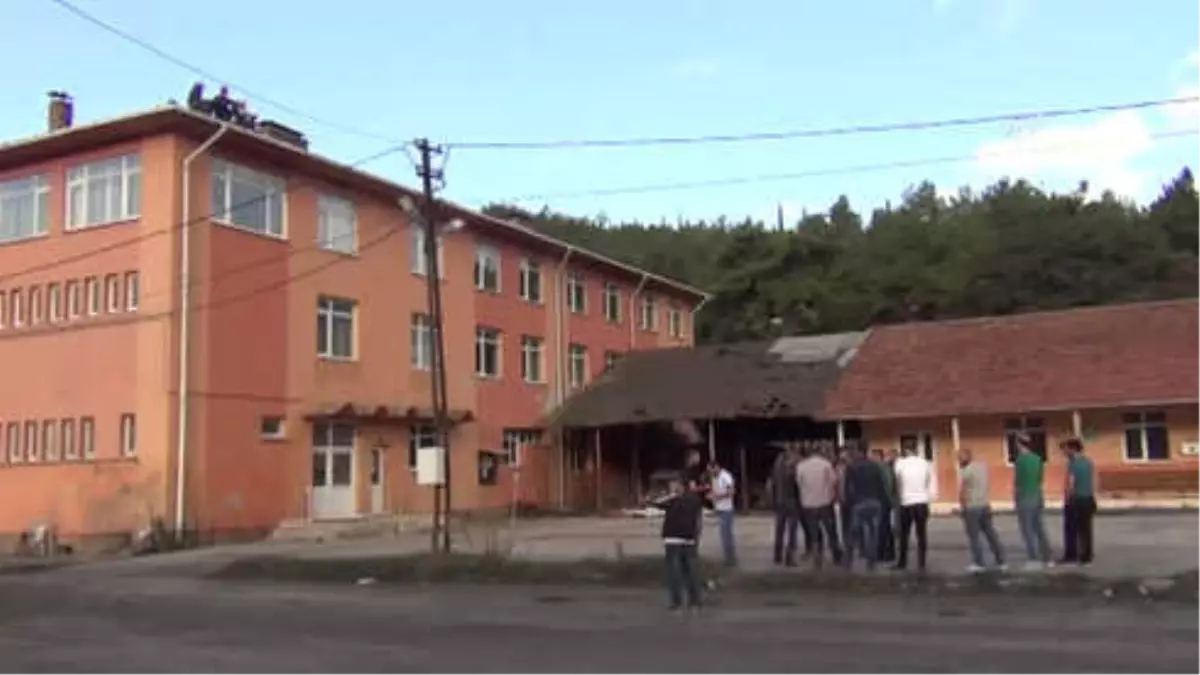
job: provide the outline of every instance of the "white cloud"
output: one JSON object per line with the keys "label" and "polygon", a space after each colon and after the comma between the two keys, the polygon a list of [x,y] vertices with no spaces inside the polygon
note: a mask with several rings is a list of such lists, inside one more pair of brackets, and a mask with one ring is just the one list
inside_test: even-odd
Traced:
{"label": "white cloud", "polygon": [[[1180,62],[1176,69],[1176,74],[1173,78],[1176,87],[1173,97],[1178,98],[1200,96],[1200,48],[1193,51]],[[1195,128],[1200,122],[1200,103],[1191,103],[1169,106],[1163,110],[1173,129],[1188,129]]]}
{"label": "white cloud", "polygon": [[976,154],[978,168],[993,179],[1005,176],[1026,178],[1047,182],[1053,189],[1073,188],[1079,180],[1086,179],[1095,195],[1107,189],[1121,196],[1142,200],[1148,196],[1149,176],[1135,167],[1135,161],[1149,150],[1152,144],[1151,131],[1142,116],[1134,111],[1122,111],[1088,123],[1049,127],[983,143]]}
{"label": "white cloud", "polygon": [[686,79],[703,79],[717,76],[724,72],[724,64],[717,59],[702,57],[682,58],[668,65],[668,72],[673,76]]}
{"label": "white cloud", "polygon": [[934,10],[940,12],[944,12],[951,8],[954,3],[955,5],[955,0],[932,0]]}
{"label": "white cloud", "polygon": [[[987,24],[995,31],[1001,33],[1009,33],[1031,15],[1033,7],[1033,0],[969,0],[969,4],[982,7],[987,15]],[[962,3],[958,0],[932,0],[932,7],[936,13],[946,13]]]}

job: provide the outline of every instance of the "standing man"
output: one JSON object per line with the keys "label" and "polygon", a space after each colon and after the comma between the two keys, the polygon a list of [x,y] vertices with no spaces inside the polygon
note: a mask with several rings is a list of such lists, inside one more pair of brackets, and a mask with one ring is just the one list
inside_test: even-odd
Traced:
{"label": "standing man", "polygon": [[712,479],[712,483],[710,495],[719,525],[719,533],[724,563],[728,567],[735,567],[737,563],[733,521],[734,517],[734,508],[735,482],[733,475],[722,467],[715,458],[710,458],[709,467],[709,474]]}
{"label": "standing man", "polygon": [[1061,442],[1060,446],[1067,458],[1064,489],[1064,551],[1063,562],[1089,565],[1093,560],[1093,521],[1097,508],[1095,497],[1095,474],[1093,462],[1085,455],[1082,441],[1076,437]]}
{"label": "standing man", "polygon": [[661,535],[664,544],[666,575],[670,606],[673,611],[682,608],[685,592],[688,608],[699,608],[701,599],[698,581],[696,577],[697,557],[697,528],[702,508],[702,496],[697,492],[686,488],[684,482],[677,477],[670,482],[670,497],[663,503],[664,513]]}
{"label": "standing man", "polygon": [[874,449],[871,457],[879,468],[885,483],[885,498],[881,505],[878,534],[878,542],[876,560],[880,562],[895,562],[895,536],[892,524],[893,515],[896,511],[895,481],[891,463],[887,459],[882,449]]}
{"label": "standing man", "polygon": [[960,466],[959,479],[959,496],[960,508],[967,536],[972,561],[968,568],[970,573],[978,573],[986,570],[980,539],[981,533],[986,540],[999,570],[1005,569],[1003,549],[995,527],[990,501],[987,468],[983,463],[974,460],[972,450],[963,447],[957,454]]}
{"label": "standing man", "polygon": [[878,527],[883,504],[886,500],[886,484],[881,467],[867,457],[864,451],[857,445],[851,448],[848,461],[845,467],[843,481],[844,489],[843,508],[849,515],[850,524],[846,534],[845,567],[852,569],[855,548],[859,550],[865,559],[869,570],[874,572],[878,550]]}
{"label": "standing man", "polygon": [[828,542],[832,558],[835,564],[840,563],[842,555],[838,540],[834,511],[834,503],[838,490],[837,475],[829,459],[820,451],[809,452],[796,466],[796,481],[799,488],[802,511],[802,516],[813,538],[813,555],[814,565],[818,568],[823,567],[825,542]]}
{"label": "standing man", "polygon": [[697,493],[701,499],[701,507],[698,517],[696,533],[696,539],[698,543],[703,530],[703,521],[704,503],[708,495],[710,481],[706,467],[698,450],[693,449],[688,452],[683,473],[683,481],[684,489]]}
{"label": "standing man", "polygon": [[770,492],[775,519],[774,540],[774,565],[786,564],[789,568],[796,565],[797,533],[800,515],[799,491],[796,481],[795,467],[798,459],[794,448],[790,444],[779,452],[774,463],[770,484]]}
{"label": "standing man", "polygon": [[903,456],[895,463],[896,487],[900,505],[900,535],[898,560],[895,569],[902,570],[907,569],[909,541],[914,527],[916,531],[918,562],[918,569],[923,572],[926,568],[927,556],[927,528],[930,511],[929,507],[932,494],[932,468],[929,461],[921,456],[915,444],[909,444],[902,448]]}
{"label": "standing man", "polygon": [[1015,440],[1018,450],[1014,465],[1013,498],[1020,532],[1027,556],[1026,568],[1035,569],[1052,565],[1051,550],[1043,518],[1044,506],[1044,460],[1032,450],[1030,438],[1024,433],[1017,435]]}

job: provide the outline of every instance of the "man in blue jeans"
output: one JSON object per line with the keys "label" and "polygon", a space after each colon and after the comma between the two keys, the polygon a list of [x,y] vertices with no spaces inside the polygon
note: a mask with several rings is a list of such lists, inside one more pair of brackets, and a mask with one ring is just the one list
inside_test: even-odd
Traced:
{"label": "man in blue jeans", "polygon": [[1037,569],[1052,566],[1052,554],[1043,518],[1044,506],[1043,482],[1044,478],[1044,459],[1032,450],[1030,438],[1024,433],[1015,438],[1018,451],[1014,464],[1013,498],[1020,532],[1027,556],[1026,568]]}
{"label": "man in blue jeans", "polygon": [[711,458],[709,465],[709,474],[711,478],[710,498],[719,523],[719,534],[723,556],[724,564],[729,567],[736,567],[737,561],[733,522],[734,513],[735,480],[731,473],[722,467],[715,458]]}
{"label": "man in blue jeans", "polygon": [[986,570],[983,551],[980,541],[981,534],[986,540],[999,570],[1005,570],[1003,547],[994,525],[993,513],[991,509],[987,468],[982,462],[974,461],[971,449],[963,448],[958,452],[960,465],[959,480],[959,496],[961,512],[968,540],[971,557],[971,562],[968,568],[969,572],[978,573]]}
{"label": "man in blue jeans", "polygon": [[855,549],[861,551],[869,570],[874,571],[879,545],[878,532],[883,503],[887,500],[887,487],[882,468],[875,462],[868,459],[862,447],[854,446],[850,450],[843,480],[843,507],[849,515],[849,526],[844,534],[846,545],[844,563],[847,569],[852,569]]}

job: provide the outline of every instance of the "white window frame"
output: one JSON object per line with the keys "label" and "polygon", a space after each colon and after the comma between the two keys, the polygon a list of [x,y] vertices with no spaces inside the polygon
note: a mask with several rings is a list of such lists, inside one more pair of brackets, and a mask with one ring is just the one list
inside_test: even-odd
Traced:
{"label": "white window frame", "polygon": [[353,201],[327,194],[318,194],[318,221],[317,236],[318,246],[323,250],[350,255],[356,255],[358,248],[358,225],[356,205]]}
{"label": "white window frame", "polygon": [[36,463],[41,461],[39,439],[41,431],[40,423],[35,420],[29,420],[24,423],[24,448],[26,462],[31,463]]}
{"label": "white window frame", "polygon": [[129,413],[123,413],[120,418],[120,446],[122,457],[135,457],[137,454],[137,428],[136,415]]}
{"label": "white window frame", "polygon": [[[260,418],[260,437],[266,440],[280,440],[286,438],[287,432],[286,417],[283,415],[265,415]],[[269,424],[274,429],[268,429]]]}
{"label": "white window frame", "polygon": [[[476,329],[475,352],[475,370],[477,377],[488,379],[501,379],[503,369],[503,338],[500,330],[489,327],[480,326]],[[489,348],[494,351],[493,359],[494,365],[494,372],[487,372],[484,366],[487,362],[486,352]]]}
{"label": "white window frame", "polygon": [[639,299],[640,313],[640,328],[645,331],[656,332],[659,327],[659,316],[657,299],[653,295],[645,294]]}
{"label": "white window frame", "polygon": [[37,325],[41,323],[44,317],[43,313],[42,294],[41,287],[35,285],[27,287],[28,319],[29,326]]}
{"label": "white window frame", "polygon": [[622,308],[621,291],[618,285],[608,281],[604,285],[604,317],[607,323],[620,324],[622,320]]}
{"label": "white window frame", "polygon": [[[535,384],[545,384],[545,360],[544,356],[545,346],[544,339],[536,336],[526,335],[521,337],[521,376],[526,383]],[[537,372],[533,373],[535,367]]]}
{"label": "white window frame", "polygon": [[569,386],[572,388],[580,388],[587,384],[590,375],[589,360],[589,353],[586,345],[574,344],[570,344],[568,349],[569,359],[569,367],[568,371],[569,377]]}
{"label": "white window frame", "polygon": [[139,309],[140,299],[140,277],[137,271],[125,272],[124,280],[125,300],[125,310],[128,312],[135,312]]}
{"label": "white window frame", "polygon": [[9,295],[10,325],[14,328],[20,328],[25,325],[26,319],[23,289],[19,288],[10,289]]}
{"label": "white window frame", "polygon": [[0,290],[0,329],[4,329],[9,323],[8,308],[8,292]]}
{"label": "white window frame", "polygon": [[[50,192],[49,175],[40,174],[17,179],[0,181],[0,243],[6,243],[20,241],[48,235],[49,231],[50,210],[49,206]],[[5,212],[10,209],[17,209],[19,203],[26,200],[30,203],[20,205],[20,211],[32,211],[29,222],[6,224]]]}
{"label": "white window frame", "polygon": [[[211,176],[212,184],[211,194],[213,221],[221,225],[266,237],[277,239],[287,239],[287,216],[286,181],[276,176],[221,159],[213,159]],[[260,230],[257,225],[235,222],[234,213],[239,206],[244,206],[253,201],[265,201],[264,213],[266,221]],[[233,203],[233,182],[250,185],[257,189],[261,195],[245,202]],[[219,185],[222,193],[219,204],[216,193]]]}
{"label": "white window frame", "polygon": [[95,421],[93,417],[88,416],[80,417],[79,424],[79,453],[84,460],[94,459],[96,454],[95,441]]}
{"label": "white window frame", "polygon": [[66,304],[67,308],[66,315],[68,320],[77,320],[82,314],[83,299],[81,293],[81,282],[72,278],[65,283]]}
{"label": "white window frame", "polygon": [[24,463],[24,454],[22,444],[22,426],[20,422],[9,421],[5,430],[6,438],[6,450],[8,458],[8,463],[13,464]]}
{"label": "white window frame", "polygon": [[[1122,457],[1124,463],[1135,464],[1158,464],[1170,461],[1172,456],[1170,441],[1170,430],[1165,410],[1139,410],[1131,412],[1122,412]],[[1166,456],[1161,458],[1150,458],[1148,451],[1148,435],[1147,431],[1152,428],[1163,429],[1166,445]],[[1131,457],[1128,443],[1127,432],[1137,430],[1141,438],[1142,456],[1138,458]],[[1136,421],[1128,421],[1125,416],[1137,416]],[[1160,420],[1150,420],[1151,416],[1160,417]]]}
{"label": "white window frame", "polygon": [[[499,249],[485,244],[479,244],[476,249],[476,253],[474,273],[476,290],[497,294],[502,292],[502,257]],[[487,274],[490,271],[494,273],[494,283],[489,284]]]}
{"label": "white window frame", "polygon": [[49,462],[59,461],[60,457],[60,445],[57,437],[58,433],[58,420],[47,419],[42,421],[41,426],[41,441],[42,457],[44,461]]}
{"label": "white window frame", "polygon": [[438,447],[439,437],[435,426],[431,424],[420,424],[409,427],[409,441],[408,468],[415,472],[417,468],[417,458],[419,449]]}
{"label": "white window frame", "polygon": [[60,447],[60,457],[64,460],[74,460],[78,458],[79,454],[79,449],[76,436],[76,420],[73,418],[64,418],[60,420],[60,431],[59,435]]}
{"label": "white window frame", "polygon": [[[1051,455],[1049,445],[1050,439],[1049,432],[1045,417],[1037,414],[1023,414],[1025,415],[1005,416],[1003,423],[1005,425],[1003,441],[1003,449],[1005,466],[1014,466],[1016,454],[1015,452],[1011,458],[1009,452],[1009,443],[1015,444],[1015,436],[1021,433],[1028,434],[1032,432],[1042,434],[1045,446],[1045,462],[1049,462]],[[1009,420],[1019,420],[1019,428],[1009,428],[1008,424]],[[1030,423],[1035,420],[1041,425]]]}
{"label": "white window frame", "polygon": [[[519,294],[521,299],[532,304],[539,305],[543,303],[544,296],[543,291],[543,278],[540,264],[535,260],[528,258],[521,258],[519,270]],[[536,285],[531,283],[535,278],[537,281]]]}
{"label": "white window frame", "polygon": [[[317,300],[318,331],[322,332],[325,338],[324,350],[320,344],[320,334],[317,341],[317,354],[320,359],[343,361],[354,361],[357,356],[357,321],[359,310],[358,302],[348,298],[320,295]],[[350,334],[347,346],[349,353],[343,354],[334,352],[335,324],[339,321],[348,322]]]}
{"label": "white window frame", "polygon": [[[413,222],[410,226],[411,263],[410,268],[413,274],[424,277],[428,275],[428,264],[425,247],[425,228]],[[442,237],[438,236],[436,242],[436,249],[439,279],[444,280],[445,276],[444,242]]]}
{"label": "white window frame", "polygon": [[104,279],[105,308],[108,314],[113,314],[118,313],[122,310],[123,301],[120,282],[122,278],[117,274],[107,274]]}
{"label": "white window frame", "polygon": [[424,371],[431,370],[433,357],[433,329],[431,317],[425,314],[418,313],[411,315],[410,324],[410,363],[414,369]]}
{"label": "white window frame", "polygon": [[586,282],[581,273],[573,272],[568,275],[567,282],[567,291],[568,305],[571,313],[583,315],[587,313],[587,290]]}
{"label": "white window frame", "polygon": [[683,327],[683,313],[678,307],[670,307],[668,310],[668,328],[669,336],[673,338],[682,338],[684,334]]}
{"label": "white window frame", "polygon": [[62,291],[62,285],[58,282],[53,282],[47,285],[48,320],[52,323],[60,323],[64,318]]}
{"label": "white window frame", "polygon": [[[130,154],[87,163],[72,167],[67,170],[65,204],[66,231],[75,231],[135,220],[141,217],[142,185],[142,168],[139,154]],[[92,193],[97,190],[104,191],[104,213],[92,214]],[[117,190],[115,194],[110,191],[115,183]],[[112,204],[114,196],[120,203]]]}
{"label": "white window frame", "polygon": [[87,315],[92,317],[100,315],[101,310],[101,296],[100,279],[95,276],[89,276],[84,279],[84,292]]}
{"label": "white window frame", "polygon": [[507,465],[511,467],[522,467],[525,451],[530,447],[536,445],[541,442],[541,432],[533,429],[504,429],[502,439],[502,445],[506,458]]}

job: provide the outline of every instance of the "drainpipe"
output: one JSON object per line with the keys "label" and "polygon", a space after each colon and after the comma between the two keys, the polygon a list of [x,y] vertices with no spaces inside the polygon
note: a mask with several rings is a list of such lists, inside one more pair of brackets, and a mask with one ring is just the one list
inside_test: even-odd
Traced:
{"label": "drainpipe", "polygon": [[693,347],[694,346],[697,334],[696,327],[696,316],[704,306],[712,297],[707,295],[690,311],[691,334]]}
{"label": "drainpipe", "polygon": [[188,395],[189,385],[190,311],[190,273],[191,199],[190,172],[192,162],[216,143],[228,131],[228,125],[222,124],[218,130],[198,147],[184,158],[182,165],[181,245],[180,250],[179,342],[178,351],[179,358],[176,457],[175,514],[174,522],[176,537],[180,536],[185,526],[185,467],[189,416]]}
{"label": "drainpipe", "polygon": [[630,299],[630,351],[634,351],[636,344],[636,332],[640,324],[641,318],[638,309],[637,300],[641,293],[648,279],[648,275],[643,273],[641,279],[635,289]]}
{"label": "drainpipe", "polygon": [[563,377],[564,365],[567,361],[567,357],[563,348],[566,334],[565,323],[565,311],[566,279],[564,275],[568,261],[575,250],[569,245],[555,268],[556,289],[555,320],[556,342],[556,377],[554,401],[555,407],[561,406],[566,396],[566,388]]}

